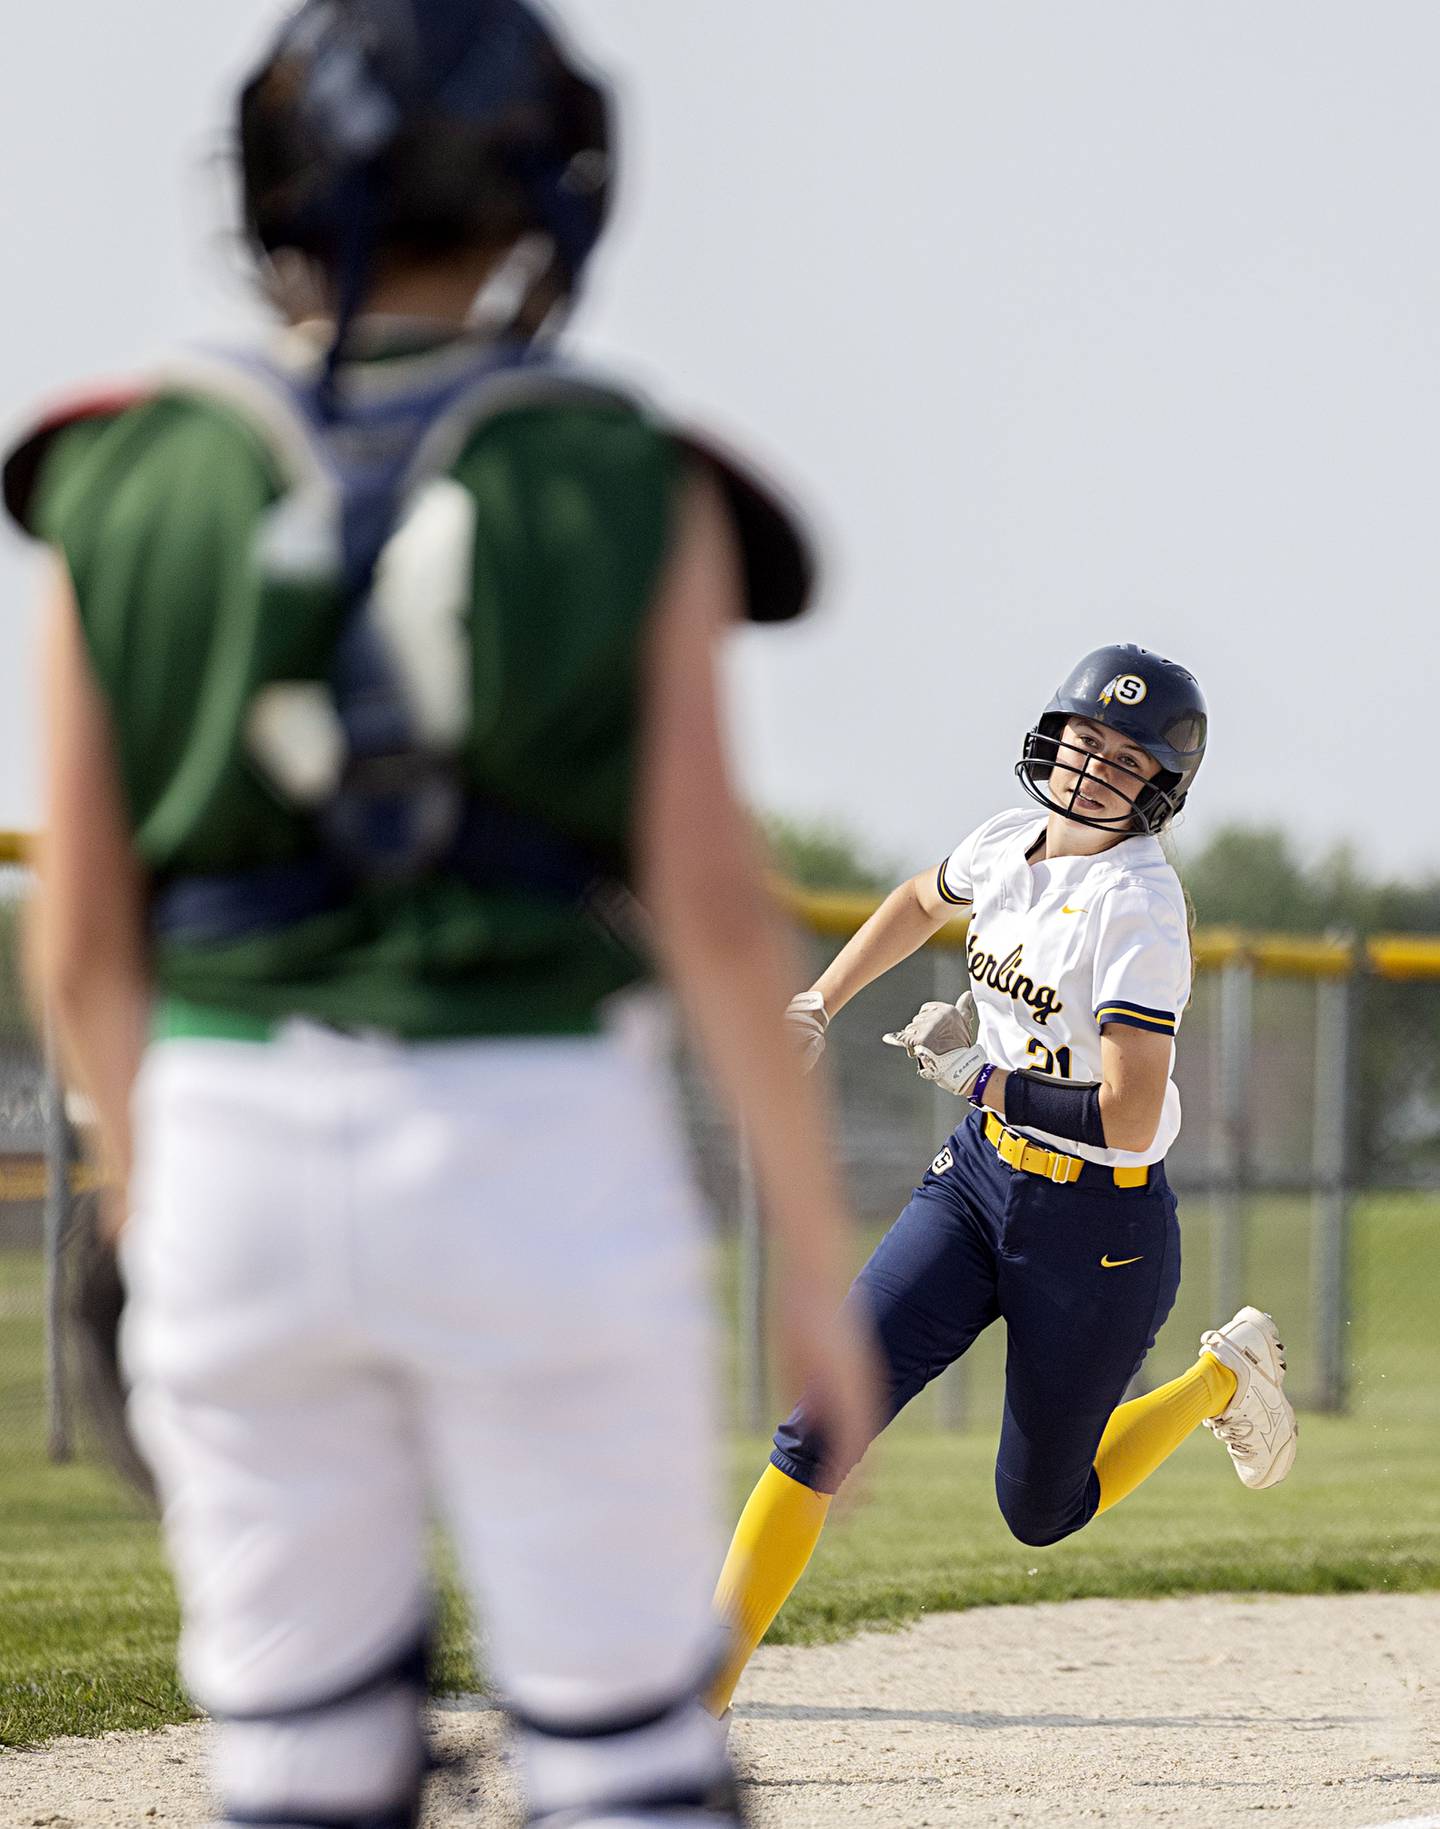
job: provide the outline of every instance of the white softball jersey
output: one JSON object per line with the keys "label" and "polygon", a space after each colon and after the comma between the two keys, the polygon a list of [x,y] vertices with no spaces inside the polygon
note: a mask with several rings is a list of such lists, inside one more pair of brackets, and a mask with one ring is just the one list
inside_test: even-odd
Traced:
{"label": "white softball jersey", "polygon": [[[1065,856],[1030,865],[1026,857],[1044,833],[1046,815],[1011,808],[975,829],[941,864],[937,881],[945,901],[972,906],[966,958],[980,1018],[980,1038],[990,1060],[1007,1069],[1032,1069],[1081,1083],[1101,1079],[1100,1031],[1116,1023],[1174,1037],[1190,992],[1191,966],[1187,913],[1182,888],[1157,839],[1146,834],[1126,839],[1096,856]],[[1035,1129],[1024,1133],[1051,1147],[1109,1165],[1139,1165],[1161,1160],[1174,1142],[1181,1123],[1180,1094],[1170,1078],[1155,1140],[1144,1153],[1097,1148]]]}

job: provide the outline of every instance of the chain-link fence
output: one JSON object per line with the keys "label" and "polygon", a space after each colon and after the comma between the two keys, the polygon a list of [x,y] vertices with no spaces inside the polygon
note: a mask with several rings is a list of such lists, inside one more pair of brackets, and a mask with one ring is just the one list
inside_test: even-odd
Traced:
{"label": "chain-link fence", "polygon": [[[1166,1165],[1181,1202],[1184,1271],[1178,1304],[1141,1376],[1150,1385],[1176,1374],[1193,1359],[1199,1335],[1248,1301],[1277,1315],[1288,1343],[1295,1401],[1306,1408],[1340,1412],[1368,1377],[1361,1340],[1374,1338],[1377,1315],[1359,1312],[1389,1251],[1387,1228],[1411,1238],[1416,1218],[1440,1192],[1440,946],[1428,940],[1301,940],[1202,931],[1196,938],[1197,975],[1176,1052],[1185,1126]],[[856,997],[831,1028],[827,1058],[847,1185],[869,1236],[888,1225],[961,1113],[954,1099],[921,1083],[904,1056],[880,1043],[882,1032],[902,1026],[927,998],[957,999],[967,982],[960,923]],[[761,1363],[763,1265],[753,1201],[735,1139],[691,1073],[690,1105],[704,1182],[737,1241],[735,1398],[740,1421],[758,1430],[771,1423]],[[1004,1329],[994,1328],[916,1406],[912,1426],[994,1425],[1003,1375]],[[1433,1253],[1423,1226],[1411,1302],[1383,1316],[1392,1347],[1403,1333],[1422,1357],[1432,1340],[1437,1363],[1422,1378],[1440,1383],[1440,1342],[1433,1324],[1432,1268],[1440,1273],[1440,1198],[1433,1200]],[[796,898],[797,936],[809,975],[815,976],[866,912],[853,898]],[[1405,1190],[1403,1206],[1388,1205],[1381,1190]]]}
{"label": "chain-link fence", "polygon": [[47,1117],[49,1108],[43,1053],[27,1011],[20,977],[20,909],[30,881],[16,842],[0,834],[0,1456],[33,1446],[48,1433],[46,1308],[49,1291],[45,1251]]}

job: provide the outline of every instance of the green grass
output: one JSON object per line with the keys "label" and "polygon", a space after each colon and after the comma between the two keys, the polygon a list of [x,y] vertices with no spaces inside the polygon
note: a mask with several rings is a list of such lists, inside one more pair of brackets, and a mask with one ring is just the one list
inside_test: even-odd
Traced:
{"label": "green grass", "polygon": [[173,1666],[178,1611],[155,1527],[108,1474],[88,1461],[57,1467],[45,1458],[42,1397],[41,1267],[38,1254],[0,1253],[0,1745],[24,1744],[60,1734],[92,1734],[116,1727],[146,1727],[187,1718],[189,1711]]}
{"label": "green grass", "polygon": [[[868,1467],[869,1503],[836,1522],[772,1636],[776,1642],[816,1642],[868,1626],[898,1626],[922,1613],[1004,1602],[1211,1591],[1335,1592],[1440,1587],[1440,1333],[1433,1320],[1440,1277],[1440,1201],[1390,1195],[1361,1202],[1355,1234],[1352,1414],[1304,1417],[1301,1454],[1286,1485],[1260,1496],[1240,1488],[1216,1443],[1199,1433],[1139,1492],[1073,1539],[1044,1551],[1011,1540],[995,1510],[991,1480],[1003,1341],[994,1329],[965,1362],[965,1430],[939,1432],[933,1400],[920,1399],[879,1446]],[[39,1398],[38,1264],[30,1256],[0,1256],[0,1745],[182,1720],[189,1712],[173,1669],[176,1609],[155,1528],[103,1472],[87,1462],[57,1468],[44,1459]],[[1245,1287],[1280,1314],[1299,1384],[1309,1356],[1307,1210],[1300,1201],[1272,1200],[1257,1215]],[[1148,1367],[1157,1381],[1189,1362],[1199,1329],[1211,1321],[1207,1214],[1198,1206],[1186,1209],[1186,1278],[1181,1301]],[[442,1611],[438,1687],[451,1692],[476,1685],[461,1606],[448,1585]],[[763,1462],[767,1444],[757,1438],[733,1444],[733,1489],[737,1504]]]}
{"label": "green grass", "polygon": [[1312,1417],[1304,1423],[1304,1453],[1286,1486],[1265,1495],[1249,1495],[1230,1475],[1221,1450],[1206,1437],[1188,1441],[1159,1477],[1075,1537],[1046,1550],[1029,1549],[1010,1538],[996,1513],[991,1486],[992,1443],[979,1436],[916,1435],[889,1446],[872,1471],[870,1503],[826,1533],[809,1573],[771,1634],[776,1643],[814,1643],[867,1626],[895,1626],[927,1613],[980,1605],[1097,1596],[1138,1597],[1211,1591],[1322,1593],[1440,1587],[1440,1486],[1430,1425],[1391,1425],[1378,1434],[1348,1420]]}

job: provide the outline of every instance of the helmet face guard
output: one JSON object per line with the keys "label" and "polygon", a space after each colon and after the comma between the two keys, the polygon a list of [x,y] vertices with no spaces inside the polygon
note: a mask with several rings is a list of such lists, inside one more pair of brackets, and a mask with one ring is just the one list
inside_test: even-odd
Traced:
{"label": "helmet face guard", "polygon": [[[1106,759],[1080,745],[1065,740],[1063,733],[1067,718],[1047,715],[1027,734],[1023,756],[1015,771],[1023,786],[1043,806],[1075,822],[1103,830],[1129,833],[1158,832],[1178,811],[1185,797],[1175,798],[1173,788],[1166,785],[1167,770],[1149,779],[1123,763]],[[1100,796],[1128,800],[1126,809],[1109,816],[1086,812],[1077,805],[1082,794],[1095,798],[1097,789]],[[1056,772],[1071,776],[1068,791],[1057,793]],[[1106,778],[1100,776],[1093,765],[1104,763]]]}
{"label": "helmet face guard", "polygon": [[[1079,824],[1120,834],[1159,833],[1182,808],[1205,751],[1209,715],[1197,681],[1183,668],[1138,646],[1123,644],[1099,649],[1086,656],[1069,675],[1028,735],[1015,773],[1027,792],[1045,808]],[[1103,758],[1064,738],[1066,723],[1074,717],[1115,731],[1159,763],[1158,771],[1149,780],[1132,768]],[[1077,802],[1097,787],[1100,795],[1129,801],[1128,807],[1114,814],[1086,812]],[[1094,770],[1103,762],[1104,777]]]}

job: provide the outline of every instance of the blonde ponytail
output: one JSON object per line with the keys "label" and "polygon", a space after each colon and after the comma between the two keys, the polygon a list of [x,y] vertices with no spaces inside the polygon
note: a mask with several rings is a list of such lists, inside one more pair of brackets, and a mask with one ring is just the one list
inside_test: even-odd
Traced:
{"label": "blonde ponytail", "polygon": [[1179,856],[1171,821],[1167,823],[1156,836],[1167,861],[1175,872],[1180,885],[1186,914],[1187,940],[1190,962],[1190,976],[1192,991],[1195,977],[1195,962],[1193,938],[1198,923],[1194,904],[1180,868]]}

